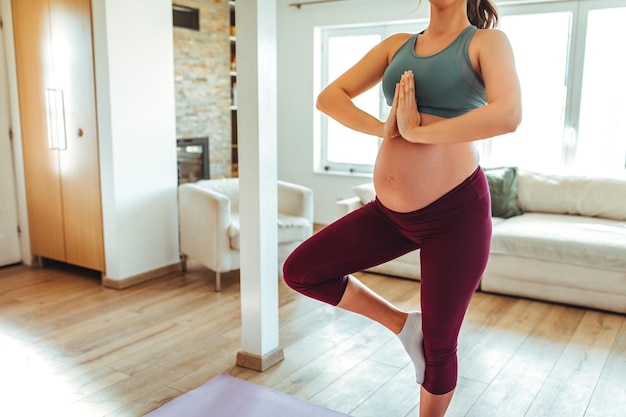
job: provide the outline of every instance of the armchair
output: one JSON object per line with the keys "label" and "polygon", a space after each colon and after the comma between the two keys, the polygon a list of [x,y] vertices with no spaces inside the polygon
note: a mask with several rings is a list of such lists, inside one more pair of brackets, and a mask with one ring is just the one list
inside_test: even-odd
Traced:
{"label": "armchair", "polygon": [[[221,273],[239,269],[240,265],[239,186],[238,178],[204,180],[180,185],[178,196],[180,237],[181,265],[185,271],[187,257],[194,259],[215,272],[215,291],[221,291]],[[313,194],[312,189],[278,180],[278,271],[282,274],[282,263],[296,246],[313,234]]]}

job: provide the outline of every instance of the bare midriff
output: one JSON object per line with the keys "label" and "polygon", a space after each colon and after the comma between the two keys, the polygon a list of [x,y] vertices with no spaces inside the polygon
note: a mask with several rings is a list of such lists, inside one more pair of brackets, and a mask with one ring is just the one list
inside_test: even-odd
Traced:
{"label": "bare midriff", "polygon": [[[416,144],[399,137],[383,141],[378,153],[374,169],[374,185],[378,199],[389,209],[399,212],[408,212],[420,209],[430,204],[461,183],[473,173],[478,163],[478,157],[473,142],[467,142],[451,144]],[[439,121],[441,117],[428,114],[421,114],[421,122],[422,126]]]}

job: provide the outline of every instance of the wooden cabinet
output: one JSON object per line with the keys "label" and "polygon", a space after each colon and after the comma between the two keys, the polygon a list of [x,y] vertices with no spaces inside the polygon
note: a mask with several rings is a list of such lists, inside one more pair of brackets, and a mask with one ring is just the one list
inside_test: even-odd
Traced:
{"label": "wooden cabinet", "polygon": [[90,0],[13,0],[12,4],[19,99],[31,248],[33,255],[65,262],[97,270],[104,271],[104,258],[97,130]]}

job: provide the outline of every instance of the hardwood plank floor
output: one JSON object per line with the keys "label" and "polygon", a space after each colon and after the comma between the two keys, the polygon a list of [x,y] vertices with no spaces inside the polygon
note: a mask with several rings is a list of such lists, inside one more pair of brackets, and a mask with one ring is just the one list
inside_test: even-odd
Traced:
{"label": "hardwood plank floor", "polygon": [[[41,269],[19,265],[0,269],[0,416],[139,417],[224,371],[236,376],[357,417],[414,417],[418,415],[418,387],[414,382],[413,368],[399,341],[382,327],[361,317],[303,297],[280,284],[280,336],[286,359],[263,373],[234,366],[240,343],[239,282],[237,272],[224,275],[222,293],[213,292],[213,273],[191,261],[187,274],[177,273],[124,290],[102,288],[98,274],[57,263]],[[459,340],[459,385],[447,416],[543,417],[548,416],[623,417],[626,413],[626,318],[622,315],[476,292]],[[414,309],[419,301],[419,282],[363,273],[358,277],[401,308]]]}

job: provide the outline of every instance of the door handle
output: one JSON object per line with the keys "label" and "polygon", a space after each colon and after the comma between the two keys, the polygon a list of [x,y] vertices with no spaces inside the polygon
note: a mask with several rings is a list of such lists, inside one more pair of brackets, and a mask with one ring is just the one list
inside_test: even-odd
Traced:
{"label": "door handle", "polygon": [[66,150],[67,148],[66,130],[63,89],[46,89],[47,121],[48,143],[50,150]]}

